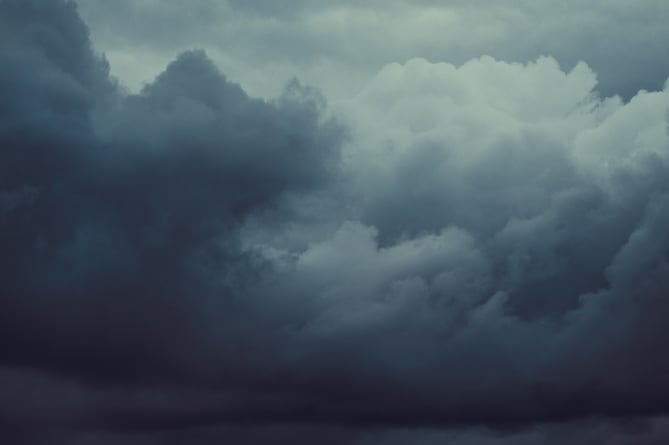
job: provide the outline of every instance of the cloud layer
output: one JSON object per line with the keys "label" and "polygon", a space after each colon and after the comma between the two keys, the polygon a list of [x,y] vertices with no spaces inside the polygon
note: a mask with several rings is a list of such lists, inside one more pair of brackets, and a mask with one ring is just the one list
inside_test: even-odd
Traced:
{"label": "cloud layer", "polygon": [[[44,443],[46,436],[69,443],[193,443],[237,440],[252,443],[315,440],[322,443],[514,443],[656,443],[666,436],[669,393],[666,319],[669,314],[669,133],[669,88],[637,92],[628,100],[601,95],[594,70],[582,62],[565,72],[552,56],[514,64],[483,55],[458,65],[419,58],[385,65],[353,96],[328,106],[321,94],[293,80],[276,100],[255,99],[225,77],[203,51],[184,51],[137,94],[130,94],[109,77],[109,63],[92,50],[87,30],[72,2],[49,0],[0,0],[0,65],[13,68],[0,73],[0,297],[0,428],[11,443]],[[262,15],[269,4],[260,2],[250,10]]]}
{"label": "cloud layer", "polygon": [[[600,80],[597,87],[604,95],[620,94],[628,100],[640,89],[654,90],[662,88],[669,68],[665,41],[669,38],[666,23],[669,19],[669,4],[663,0],[642,0],[633,4],[618,0],[596,0],[585,3],[577,0],[559,2],[520,0],[487,1],[373,0],[362,3],[348,0],[328,1],[285,0],[280,4],[271,1],[193,0],[186,9],[180,1],[116,1],[113,5],[103,0],[78,0],[82,13],[91,26],[94,40],[113,62],[112,70],[134,88],[151,79],[156,71],[172,57],[175,48],[203,47],[231,77],[258,94],[271,96],[280,90],[286,80],[298,73],[301,78],[333,95],[348,97],[356,93],[376,71],[386,64],[420,57],[433,61],[447,61],[460,65],[472,58],[486,54],[503,61],[524,63],[546,55],[554,56],[564,69],[570,69],[580,61],[585,61],[597,72]],[[264,75],[270,69],[273,76]]]}

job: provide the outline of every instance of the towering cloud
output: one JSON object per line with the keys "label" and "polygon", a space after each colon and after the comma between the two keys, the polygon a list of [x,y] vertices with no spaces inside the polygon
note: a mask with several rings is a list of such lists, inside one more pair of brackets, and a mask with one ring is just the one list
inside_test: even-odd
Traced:
{"label": "towering cloud", "polygon": [[109,64],[91,48],[87,30],[72,2],[61,0],[0,0],[0,66],[0,120],[0,437],[10,443],[203,443],[212,441],[353,443],[660,443],[667,435],[669,388],[668,330],[669,256],[669,89],[638,92],[628,101],[598,92],[596,73],[583,62],[565,72],[552,56],[513,64],[484,56],[456,65],[417,58],[383,66],[354,97],[328,105],[319,93],[293,80],[276,100],[255,99],[225,77],[203,51],[184,51],[137,94],[127,92],[109,76]]}
{"label": "towering cloud", "polygon": [[48,1],[2,1],[2,65],[10,68],[3,71],[0,88],[4,98],[0,107],[2,247],[2,330],[3,360],[9,364],[46,367],[75,372],[143,374],[142,361],[162,372],[166,361],[177,367],[189,366],[171,352],[176,343],[187,349],[200,337],[196,312],[208,311],[231,295],[230,285],[258,267],[250,254],[238,251],[235,230],[253,213],[274,208],[288,195],[310,190],[328,180],[340,137],[339,129],[318,117],[319,99],[295,82],[280,99],[270,103],[248,97],[237,85],[229,83],[201,51],[184,53],[138,95],[122,95],[108,77],[107,63],[92,53],[85,28],[71,3]]}

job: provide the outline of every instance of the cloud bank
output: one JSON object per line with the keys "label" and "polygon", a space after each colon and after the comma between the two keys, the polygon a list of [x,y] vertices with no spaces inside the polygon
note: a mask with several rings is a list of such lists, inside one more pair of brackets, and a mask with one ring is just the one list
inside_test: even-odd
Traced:
{"label": "cloud bank", "polygon": [[669,88],[638,92],[628,101],[600,94],[595,72],[583,62],[565,72],[552,56],[511,64],[485,55],[457,65],[418,58],[383,66],[354,97],[328,105],[320,94],[294,80],[276,100],[255,99],[225,77],[203,51],[184,51],[137,94],[128,93],[109,76],[109,63],[92,49],[87,30],[73,3],[59,0],[0,0],[0,64],[11,68],[0,72],[0,345],[0,429],[10,443],[76,443],[204,443],[217,440],[262,443],[315,440],[321,443],[563,443],[659,443],[666,436],[669,392],[666,319],[669,314],[669,133]]}

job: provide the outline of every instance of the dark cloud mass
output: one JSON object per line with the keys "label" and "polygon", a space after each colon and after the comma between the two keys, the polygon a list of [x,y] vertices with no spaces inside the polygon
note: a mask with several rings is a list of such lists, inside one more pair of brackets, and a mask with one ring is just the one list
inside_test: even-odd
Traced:
{"label": "dark cloud mass", "polygon": [[69,368],[75,372],[98,366],[97,372],[144,373],[141,362],[162,368],[174,345],[157,346],[174,334],[174,343],[190,344],[198,334],[193,311],[203,309],[210,297],[233,298],[227,289],[232,281],[255,269],[253,256],[239,251],[234,232],[242,221],[255,212],[277,205],[283,195],[317,187],[327,179],[340,136],[334,125],[319,123],[317,98],[307,97],[305,89],[293,83],[283,97],[272,103],[249,98],[237,85],[229,83],[201,51],[184,53],[138,95],[123,96],[107,76],[107,63],[91,52],[86,30],[71,3],[2,1],[3,32],[10,33],[1,48],[4,70],[1,87],[2,145],[2,296],[7,310],[2,312],[3,356],[8,364]]}
{"label": "dark cloud mass", "polygon": [[[417,58],[384,66],[355,97],[329,105],[318,92],[293,80],[276,100],[255,99],[226,78],[203,50],[184,51],[138,93],[130,93],[111,77],[109,62],[96,53],[74,3],[62,0],[0,0],[0,321],[0,442],[11,444],[208,444],[213,443],[434,444],[661,444],[669,438],[669,328],[669,133],[669,89],[636,92],[628,101],[599,94],[596,74],[583,62],[565,72],[551,56],[520,64],[480,56],[458,66]],[[243,3],[255,12],[277,7],[271,2]]]}

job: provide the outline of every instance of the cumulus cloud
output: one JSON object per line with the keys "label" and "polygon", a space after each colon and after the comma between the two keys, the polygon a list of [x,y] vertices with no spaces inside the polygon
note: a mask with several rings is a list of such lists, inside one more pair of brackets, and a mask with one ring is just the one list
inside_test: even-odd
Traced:
{"label": "cumulus cloud", "polygon": [[[138,95],[123,95],[109,79],[107,63],[92,53],[86,31],[71,3],[47,1],[22,2],[2,1],[2,30],[13,37],[2,41],[3,66],[14,67],[4,71],[0,85],[4,99],[0,105],[2,156],[2,291],[6,309],[2,314],[4,361],[14,364],[66,368],[75,372],[94,367],[98,372],[143,374],[141,361],[161,369],[177,342],[187,348],[199,335],[194,311],[215,310],[207,301],[214,295],[225,300],[231,282],[257,268],[251,255],[240,252],[233,232],[244,219],[258,210],[278,206],[282,196],[318,187],[330,176],[341,131],[319,117],[320,100],[295,82],[280,99],[270,102],[249,98],[240,87],[227,81],[202,51],[184,53]],[[170,332],[180,332],[179,339],[162,349],[158,344]]]}
{"label": "cumulus cloud", "polygon": [[666,434],[669,362],[666,358],[669,281],[669,133],[669,88],[639,92],[628,100],[601,94],[595,71],[583,62],[566,71],[551,56],[515,64],[486,56],[455,64],[417,59],[385,65],[352,97],[329,106],[317,92],[293,80],[276,100],[255,99],[224,76],[204,51],[184,51],[137,94],[127,92],[109,77],[109,64],[92,50],[87,31],[72,2],[57,0],[0,0],[0,63],[14,68],[0,73],[0,303],[0,377],[1,381],[0,426],[14,443],[41,443],[48,437],[70,443],[194,443],[216,440],[276,443],[312,440],[321,443],[509,443],[658,443]]}

